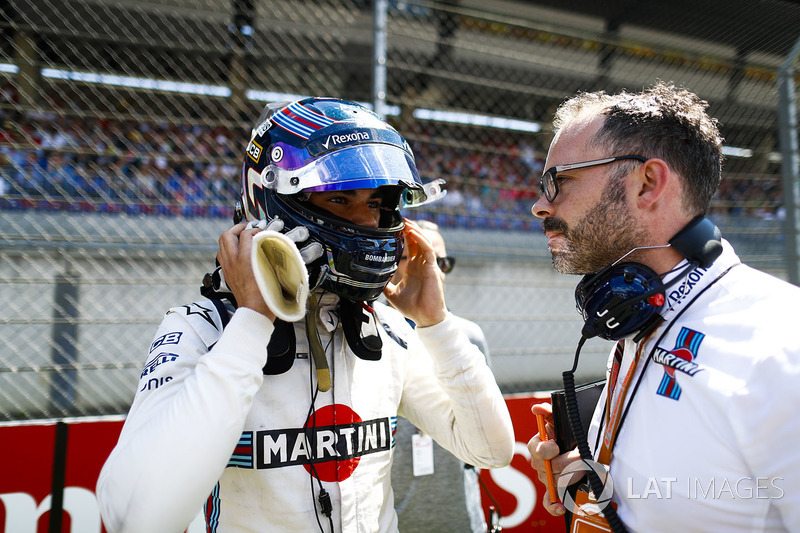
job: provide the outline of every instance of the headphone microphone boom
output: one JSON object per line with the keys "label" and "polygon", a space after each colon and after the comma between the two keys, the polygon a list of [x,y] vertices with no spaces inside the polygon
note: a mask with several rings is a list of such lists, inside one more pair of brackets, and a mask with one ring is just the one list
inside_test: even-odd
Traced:
{"label": "headphone microphone boom", "polygon": [[663,283],[661,276],[645,265],[633,262],[615,263],[594,274],[585,275],[576,288],[575,295],[577,307],[584,319],[582,334],[587,339],[596,336],[609,340],[617,341],[633,333],[648,329],[659,320],[659,313],[665,303],[666,289],[679,281],[696,268],[708,268],[722,252],[721,232],[711,220],[701,215],[690,222],[670,240],[669,244],[685,257],[689,264],[667,284]]}

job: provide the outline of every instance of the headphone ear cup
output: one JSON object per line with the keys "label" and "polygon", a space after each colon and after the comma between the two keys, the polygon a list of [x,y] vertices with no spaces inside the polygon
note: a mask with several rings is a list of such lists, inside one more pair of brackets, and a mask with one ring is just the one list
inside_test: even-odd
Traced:
{"label": "headphone ear cup", "polygon": [[583,317],[586,319],[585,312],[585,307],[587,298],[592,292],[592,290],[595,285],[594,280],[600,276],[600,274],[586,274],[581,280],[576,287],[575,292],[576,307]]}
{"label": "headphone ear cup", "polygon": [[582,334],[588,338],[596,336],[609,340],[619,340],[642,329],[663,307],[665,289],[660,277],[652,269],[637,263],[622,263],[605,269],[599,273],[585,276],[578,285],[575,292],[576,304],[585,322]]}

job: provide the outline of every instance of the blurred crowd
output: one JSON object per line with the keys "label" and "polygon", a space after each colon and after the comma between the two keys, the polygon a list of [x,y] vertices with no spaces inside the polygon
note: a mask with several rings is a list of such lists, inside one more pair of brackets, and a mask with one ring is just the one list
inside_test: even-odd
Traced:
{"label": "blurred crowd", "polygon": [[[36,209],[189,216],[231,217],[235,200],[240,193],[240,157],[247,140],[247,130],[202,123],[181,124],[64,116],[53,114],[24,114],[0,111],[0,209]],[[531,140],[484,136],[480,142],[444,138],[440,131],[420,129],[409,135],[423,180],[446,179],[448,193],[442,201],[413,214],[416,218],[428,218],[443,226],[526,230],[539,226],[529,210],[538,196],[538,178],[543,170],[545,148]],[[781,218],[781,189],[778,177],[724,180],[714,202],[715,214],[772,218]]]}
{"label": "blurred crowd", "polygon": [[193,216],[229,216],[232,212],[233,199],[238,193],[238,167],[234,164],[243,145],[242,134],[225,128],[200,125],[183,125],[82,118],[28,115],[24,117],[3,117],[3,127],[0,133],[0,187],[2,207],[166,214]]}

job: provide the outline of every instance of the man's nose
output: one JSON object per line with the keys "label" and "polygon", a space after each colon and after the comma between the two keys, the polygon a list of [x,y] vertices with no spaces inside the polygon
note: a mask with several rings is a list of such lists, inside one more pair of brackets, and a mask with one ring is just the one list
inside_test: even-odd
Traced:
{"label": "man's nose", "polygon": [[531,209],[531,213],[535,216],[541,218],[546,218],[553,215],[552,204],[549,203],[544,195],[541,195],[533,205]]}
{"label": "man's nose", "polygon": [[374,210],[367,205],[354,207],[352,210],[349,217],[350,221],[357,225],[374,228],[378,227],[379,223]]}

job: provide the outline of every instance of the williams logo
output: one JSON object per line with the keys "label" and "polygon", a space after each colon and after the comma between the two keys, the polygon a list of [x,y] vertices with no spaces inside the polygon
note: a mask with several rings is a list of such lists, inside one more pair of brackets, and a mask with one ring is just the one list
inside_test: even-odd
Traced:
{"label": "williams logo", "polygon": [[697,356],[700,345],[705,336],[705,334],[683,327],[678,335],[675,348],[670,351],[657,347],[653,356],[653,360],[664,367],[665,372],[658,389],[657,394],[679,401],[682,390],[676,379],[676,371],[692,377],[703,370],[694,360]]}
{"label": "williams logo", "polygon": [[309,418],[303,428],[293,428],[244,432],[227,467],[267,469],[301,465],[310,473],[322,481],[343,481],[351,476],[363,455],[388,451],[392,448],[395,428],[388,417],[364,421],[348,406],[338,404],[317,409]]}

